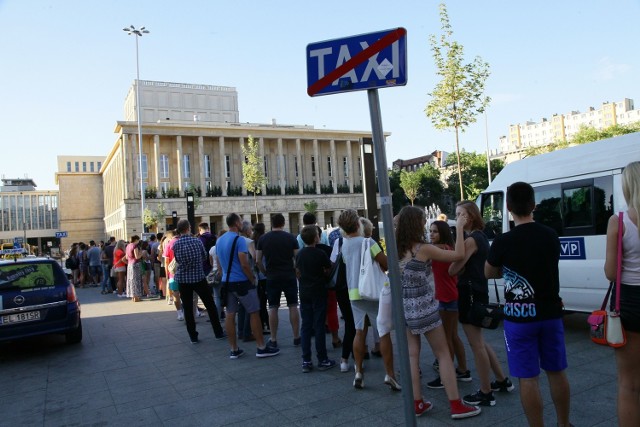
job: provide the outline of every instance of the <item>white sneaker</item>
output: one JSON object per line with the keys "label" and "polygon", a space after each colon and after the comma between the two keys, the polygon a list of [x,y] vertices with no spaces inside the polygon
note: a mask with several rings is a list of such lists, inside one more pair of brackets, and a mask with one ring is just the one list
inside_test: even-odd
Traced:
{"label": "white sneaker", "polygon": [[340,371],[343,373],[345,373],[349,371],[349,366],[348,362],[340,362]]}
{"label": "white sneaker", "polygon": [[182,321],[184,320],[184,315],[182,310],[178,310],[177,313],[177,320]]}

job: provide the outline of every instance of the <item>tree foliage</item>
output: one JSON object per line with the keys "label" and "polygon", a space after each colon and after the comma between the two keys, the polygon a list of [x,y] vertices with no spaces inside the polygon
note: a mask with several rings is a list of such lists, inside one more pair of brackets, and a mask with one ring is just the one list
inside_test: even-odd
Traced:
{"label": "tree foliage", "polygon": [[[393,213],[397,214],[403,206],[407,204],[408,199],[410,203],[422,206],[428,206],[434,204],[441,205],[443,202],[444,186],[440,179],[440,171],[431,165],[426,165],[415,171],[394,170],[389,172],[390,189],[392,196]],[[402,179],[408,180],[418,184],[414,193],[407,193],[403,186]]]}
{"label": "tree foliage", "polygon": [[244,187],[253,194],[254,198],[255,213],[256,217],[256,222],[258,222],[257,194],[261,193],[263,185],[266,185],[267,180],[264,174],[264,161],[259,152],[259,143],[249,134],[247,144],[242,145],[242,153],[246,160],[242,165],[243,181]]}
{"label": "tree foliage", "polygon": [[[431,120],[436,129],[443,130],[454,129],[456,137],[456,150],[458,167],[461,172],[460,157],[459,132],[464,132],[468,126],[476,121],[476,115],[483,112],[491,99],[487,96],[483,95],[486,81],[490,73],[488,63],[478,56],[470,63],[464,63],[464,47],[453,39],[453,32],[445,4],[440,4],[440,19],[442,33],[438,40],[434,34],[429,37],[434,60],[437,69],[436,73],[440,80],[430,94],[432,98],[426,106],[425,113]],[[459,174],[460,197],[463,198],[463,177]]]}
{"label": "tree foliage", "polygon": [[404,190],[405,194],[410,201],[411,205],[413,206],[419,190],[420,184],[420,174],[416,171],[410,171],[402,170],[400,174],[400,187]]}
{"label": "tree foliage", "polygon": [[[460,153],[460,161],[461,169],[458,171],[457,164],[453,162],[452,153],[447,160],[453,164],[454,171],[447,179],[447,184],[450,195],[454,201],[465,200],[475,200],[483,190],[487,188],[489,184],[487,169],[487,159],[485,154],[478,154],[475,152],[466,152],[464,151]],[[495,159],[490,161],[492,180],[504,167],[504,161]],[[461,175],[464,183],[464,192],[460,200],[457,198],[455,189],[460,185],[459,176]]]}
{"label": "tree foliage", "polygon": [[569,140],[557,140],[550,144],[539,146],[534,146],[528,147],[525,151],[526,157],[529,157],[554,151],[560,149],[566,148],[573,145],[579,145],[626,134],[640,132],[640,122],[635,122],[630,124],[622,125],[616,124],[603,129],[599,130],[592,126],[581,126],[576,134]]}
{"label": "tree foliage", "polygon": [[153,211],[147,206],[144,210],[143,219],[144,225],[148,228],[153,228],[159,223],[165,220],[166,214],[165,208],[163,203],[159,203],[155,211]]}

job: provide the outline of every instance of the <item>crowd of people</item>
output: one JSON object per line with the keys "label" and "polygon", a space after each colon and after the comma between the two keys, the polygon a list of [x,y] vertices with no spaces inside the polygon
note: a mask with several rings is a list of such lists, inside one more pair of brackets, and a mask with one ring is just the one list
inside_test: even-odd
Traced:
{"label": "crowd of people", "polygon": [[[246,355],[239,342],[256,342],[256,358],[274,357],[281,352],[278,339],[280,303],[284,294],[294,346],[300,346],[302,373],[339,367],[344,374],[354,369],[353,388],[365,388],[363,362],[371,354],[382,356],[385,373],[381,382],[394,391],[402,390],[394,367],[391,331],[377,329],[379,302],[361,298],[359,291],[362,258],[367,257],[385,272],[389,261],[380,244],[371,238],[373,223],[347,208],[338,217],[338,228],[328,234],[317,225],[314,214],[304,214],[302,229],[297,237],[285,230],[285,217],[278,213],[271,218],[272,229],[267,232],[263,223],[252,224],[233,212],[226,217],[226,229],[213,237],[206,222],[199,225],[199,234],[193,234],[188,220],[179,221],[175,230],[143,240],[133,235],[128,243],[111,238],[107,243],[72,244],[68,264],[77,287],[102,285],[102,292],[137,301],[144,297],[159,296],[175,306],[179,320],[184,320],[191,344],[200,342],[195,319],[206,314],[198,310],[198,297],[204,306],[216,339],[228,341],[230,360]],[[521,403],[530,426],[543,426],[543,407],[539,382],[540,371],[545,371],[559,426],[570,426],[570,394],[562,318],[563,308],[559,292],[559,272],[560,242],[554,230],[533,221],[535,194],[531,185],[520,181],[507,188],[507,207],[515,223],[511,231],[496,236],[491,246],[485,234],[483,218],[475,202],[462,201],[457,204],[455,231],[444,218],[428,225],[424,209],[405,206],[394,219],[405,320],[403,327],[396,325],[395,332],[407,335],[415,415],[420,416],[434,407],[423,395],[420,362],[421,341],[423,334],[436,359],[433,365],[439,376],[426,384],[428,389],[444,389],[453,420],[479,415],[482,407],[496,406],[495,392],[512,392],[516,386],[507,376],[493,348],[483,339],[483,330],[474,319],[476,307],[489,302],[488,278],[505,278],[504,339],[510,375],[518,379]],[[609,280],[615,280],[617,256],[616,250],[618,226],[624,226],[623,241],[621,316],[627,335],[627,345],[615,350],[619,377],[618,419],[621,425],[640,425],[640,368],[633,362],[640,346],[640,287],[640,251],[638,223],[640,204],[640,162],[633,162],[623,171],[622,190],[629,208],[623,225],[613,216],[609,223],[605,271]],[[465,347],[458,333],[460,325],[471,351],[479,384],[477,392],[460,397],[457,381],[470,382],[474,379],[467,364]],[[332,347],[341,351],[339,361],[329,358],[326,335],[330,334]],[[370,354],[366,342],[369,329],[375,339]],[[343,335],[340,339],[338,307],[343,324]],[[315,364],[311,344],[315,344]]]}

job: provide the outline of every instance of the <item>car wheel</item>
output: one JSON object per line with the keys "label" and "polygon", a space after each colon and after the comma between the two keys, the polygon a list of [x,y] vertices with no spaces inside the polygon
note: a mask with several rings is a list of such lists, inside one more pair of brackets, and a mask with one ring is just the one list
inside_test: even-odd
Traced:
{"label": "car wheel", "polygon": [[80,320],[78,326],[78,327],[71,331],[66,333],[65,335],[66,343],[69,344],[76,344],[81,342],[82,340],[82,325]]}

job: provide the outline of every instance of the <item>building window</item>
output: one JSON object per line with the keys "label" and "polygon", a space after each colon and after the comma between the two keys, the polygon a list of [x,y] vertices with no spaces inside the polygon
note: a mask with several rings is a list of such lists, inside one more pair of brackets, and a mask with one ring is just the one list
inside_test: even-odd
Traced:
{"label": "building window", "polygon": [[67,162],[67,172],[71,172],[72,170],[71,166],[71,162]]}
{"label": "building window", "polygon": [[86,162],[82,162],[82,170],[83,172],[87,172],[87,164]]}
{"label": "building window", "polygon": [[297,156],[294,156],[294,163],[295,177],[298,178],[299,176],[298,158]]}
{"label": "building window", "polygon": [[333,180],[329,180],[329,187],[332,187],[333,189]]}
{"label": "building window", "polygon": [[210,156],[208,155],[204,155],[204,164],[205,178],[211,178],[211,169]]}
{"label": "building window", "polygon": [[230,181],[226,181],[226,190],[227,194],[228,194],[231,188],[231,184]]}
{"label": "building window", "polygon": [[94,172],[94,162],[90,162],[90,172]]}
{"label": "building window", "polygon": [[312,176],[314,177],[316,176],[315,161],[315,156],[311,156],[311,168]]}
{"label": "building window", "polygon": [[102,162],[97,162],[97,171],[99,172],[101,168]]}
{"label": "building window", "polygon": [[[142,169],[141,167],[142,173],[142,178],[143,180],[148,178],[148,171],[147,156],[146,154],[142,154],[142,159],[141,157],[142,163]],[[136,158],[136,166],[140,168],[140,165]]]}
{"label": "building window", "polygon": [[207,193],[204,194],[208,194],[212,189],[212,182],[210,181],[205,181],[205,188]]}
{"label": "building window", "polygon": [[161,182],[160,184],[161,194],[163,193],[166,195],[170,187],[170,183],[168,182]]}
{"label": "building window", "polygon": [[161,154],[160,159],[160,178],[165,178],[163,179],[169,178],[169,159],[168,155],[164,154]]}
{"label": "building window", "polygon": [[191,184],[189,181],[185,181],[183,184],[183,188],[185,192],[188,191]]}
{"label": "building window", "polygon": [[331,177],[333,176],[332,167],[332,163],[331,156],[327,156],[327,164],[328,176]]}
{"label": "building window", "polygon": [[348,177],[348,161],[347,157],[343,157],[343,166],[344,176],[347,177]]}
{"label": "building window", "polygon": [[362,171],[361,158],[359,157],[358,156],[357,160],[359,176],[362,176]]}
{"label": "building window", "polygon": [[264,174],[265,178],[268,178],[269,175],[268,170],[268,156],[265,155],[263,159],[264,165]]}
{"label": "building window", "polygon": [[225,155],[225,177],[227,178],[231,178],[231,174],[230,167],[231,166],[230,157],[229,155]]}
{"label": "building window", "polygon": [[190,178],[191,176],[190,160],[190,156],[189,154],[185,154],[184,156],[183,154],[183,176],[186,178]]}

